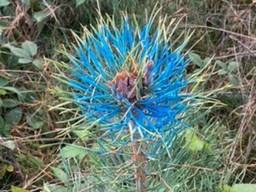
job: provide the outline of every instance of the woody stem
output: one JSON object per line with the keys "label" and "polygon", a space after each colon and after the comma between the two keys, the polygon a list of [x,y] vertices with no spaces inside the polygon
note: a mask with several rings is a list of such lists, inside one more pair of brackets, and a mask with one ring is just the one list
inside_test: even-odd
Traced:
{"label": "woody stem", "polygon": [[132,159],[135,166],[135,176],[134,174],[135,179],[137,192],[147,192],[146,185],[146,176],[145,172],[146,166],[146,158],[141,149],[141,144],[139,141],[135,141],[132,145]]}

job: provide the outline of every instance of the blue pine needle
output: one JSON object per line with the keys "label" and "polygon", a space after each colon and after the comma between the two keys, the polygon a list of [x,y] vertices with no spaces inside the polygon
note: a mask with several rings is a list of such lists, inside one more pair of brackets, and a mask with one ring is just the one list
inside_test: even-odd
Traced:
{"label": "blue pine needle", "polygon": [[178,49],[173,51],[168,41],[163,34],[163,29],[159,28],[155,31],[152,28],[152,20],[142,27],[131,24],[125,16],[121,28],[109,23],[104,23],[84,40],[80,41],[76,48],[76,56],[70,56],[72,64],[72,74],[69,78],[68,84],[73,90],[73,95],[74,101],[80,108],[82,112],[86,117],[88,123],[95,124],[95,122],[112,135],[122,132],[127,133],[129,125],[132,125],[133,130],[133,135],[137,134],[136,139],[147,139],[151,141],[163,139],[166,145],[170,146],[173,140],[185,127],[182,117],[187,108],[185,100],[188,96],[182,91],[186,88],[188,83],[185,77],[186,67],[188,62]]}

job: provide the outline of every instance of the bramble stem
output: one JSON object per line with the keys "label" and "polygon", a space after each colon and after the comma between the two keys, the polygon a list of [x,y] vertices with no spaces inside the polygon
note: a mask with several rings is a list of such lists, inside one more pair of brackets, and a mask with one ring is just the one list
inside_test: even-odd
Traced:
{"label": "bramble stem", "polygon": [[145,172],[146,164],[146,158],[142,151],[141,150],[140,142],[138,141],[137,141],[132,144],[132,159],[134,163],[135,167],[135,177],[137,192],[147,192],[146,185],[146,176]]}

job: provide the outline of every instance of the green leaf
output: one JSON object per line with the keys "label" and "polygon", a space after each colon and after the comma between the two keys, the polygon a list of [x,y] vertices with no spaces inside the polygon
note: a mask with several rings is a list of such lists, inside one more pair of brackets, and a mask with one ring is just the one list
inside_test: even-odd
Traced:
{"label": "green leaf", "polygon": [[26,41],[22,43],[22,47],[24,51],[25,49],[27,53],[28,52],[31,57],[36,55],[37,53],[37,49],[38,49],[37,45],[33,42],[29,41]]}
{"label": "green leaf", "polygon": [[5,122],[2,116],[0,114],[0,130],[4,128],[5,126]]}
{"label": "green leaf", "polygon": [[[42,168],[44,164],[42,160],[35,156],[32,156],[34,155],[27,153],[29,154],[17,154],[17,160],[24,163],[25,165],[26,163],[27,168],[35,170],[36,169],[40,169]],[[36,142],[32,143],[31,142],[31,147],[33,147],[37,148],[39,147],[35,144]]]}
{"label": "green leaf", "polygon": [[[10,131],[11,125],[5,122],[4,118],[1,116],[0,117],[0,135],[5,136],[9,136],[10,135]],[[3,144],[4,146],[4,143]]]}
{"label": "green leaf", "polygon": [[31,4],[35,3],[33,2],[35,1],[27,0],[22,0],[23,4],[27,6],[27,7],[31,7]]}
{"label": "green leaf", "polygon": [[0,87],[0,90],[3,89],[1,90],[13,92],[20,96],[21,96],[21,92],[17,89],[13,87],[8,87],[10,86],[6,87],[8,86],[4,87]]}
{"label": "green leaf", "polygon": [[6,164],[2,164],[0,161],[0,181],[5,175],[7,170],[6,169]]}
{"label": "green leaf", "polygon": [[233,189],[228,185],[224,185],[221,189],[220,192],[233,192],[231,190]]}
{"label": "green leaf", "polygon": [[15,142],[11,140],[8,140],[1,143],[1,144],[7,148],[11,149],[9,150],[13,150],[17,147],[16,146]]}
{"label": "green leaf", "polygon": [[218,60],[214,63],[217,65],[223,69],[223,70],[227,71],[227,64],[219,60]]}
{"label": "green leaf", "polygon": [[27,123],[34,129],[40,129],[44,124],[44,122],[37,117],[35,116],[32,117],[31,115],[27,115],[26,118]]}
{"label": "green leaf", "polygon": [[[2,32],[3,34],[3,32],[8,26],[8,22],[4,21],[5,20],[0,20],[0,36]],[[1,7],[0,6],[0,8],[1,8]]]}
{"label": "green leaf", "polygon": [[191,130],[186,131],[185,135],[186,147],[188,149],[193,152],[197,152],[201,151],[206,147],[207,147],[208,144],[204,141],[198,137],[194,131],[190,129]]}
{"label": "green leaf", "polygon": [[56,177],[61,181],[64,183],[68,182],[69,178],[67,174],[61,169],[56,167],[52,167],[53,172]]}
{"label": "green leaf", "polygon": [[166,188],[160,188],[162,189],[158,189],[158,192],[166,192]]}
{"label": "green leaf", "polygon": [[8,0],[1,0],[0,3],[0,7],[4,7],[9,5],[10,3],[10,1]]}
{"label": "green leaf", "polygon": [[202,67],[203,65],[203,61],[199,55],[194,53],[189,53],[189,57],[192,63],[198,65],[196,66]]}
{"label": "green leaf", "polygon": [[33,59],[32,61],[32,58],[19,58],[18,61],[18,63],[23,64],[32,63]]}
{"label": "green leaf", "polygon": [[227,71],[220,69],[222,70],[218,70],[218,75],[226,75],[227,73]]}
{"label": "green leaf", "polygon": [[212,60],[212,58],[208,57],[206,57],[203,61],[203,63],[204,65],[209,64]]}
{"label": "green leaf", "polygon": [[43,66],[44,62],[40,59],[35,59],[34,61],[33,59],[33,63],[32,61],[33,65],[34,65],[39,69],[43,69]]}
{"label": "green leaf", "polygon": [[0,97],[2,95],[6,95],[7,93],[4,89],[0,89]]}
{"label": "green leaf", "polygon": [[50,184],[44,183],[43,187],[43,191],[41,192],[52,192],[49,186],[49,185]]}
{"label": "green leaf", "polygon": [[30,53],[25,50],[24,49],[15,47],[9,44],[8,44],[4,46],[10,49],[10,50],[15,56],[23,58],[31,58]]}
{"label": "green leaf", "polygon": [[9,124],[14,125],[18,124],[22,117],[22,112],[21,108],[15,108],[6,113],[5,118],[6,122]]}
{"label": "green leaf", "polygon": [[237,76],[232,74],[228,74],[228,77],[231,84],[235,86],[238,86],[240,82]]}
{"label": "green leaf", "polygon": [[232,63],[231,61],[228,65],[228,70],[229,72],[233,72],[237,70],[239,66],[239,63],[234,61]]}
{"label": "green leaf", "polygon": [[6,170],[6,171],[11,172],[15,171],[14,170],[14,167],[11,165],[7,165]]}
{"label": "green leaf", "polygon": [[11,108],[15,107],[20,103],[16,100],[12,99],[3,99],[2,102],[2,107],[7,108]]}
{"label": "green leaf", "polygon": [[10,82],[8,80],[0,77],[0,86],[5,86]]}
{"label": "green leaf", "polygon": [[86,0],[76,0],[76,7],[77,7],[83,4],[83,2],[84,4]]}
{"label": "green leaf", "polygon": [[[9,173],[14,171],[14,169],[13,165],[9,164],[3,164],[1,161],[0,163],[0,179],[4,177],[7,172],[9,172]],[[0,191],[2,192],[2,190]]]}
{"label": "green leaf", "polygon": [[77,145],[71,144],[66,145],[64,148],[61,149],[61,154],[63,158],[72,158],[79,157],[77,158],[82,159],[86,154],[87,156],[87,151],[82,147]]}
{"label": "green leaf", "polygon": [[13,186],[11,186],[11,192],[30,192],[27,190],[19,187]]}
{"label": "green leaf", "polygon": [[231,192],[256,192],[256,184],[234,184],[231,189]]}
{"label": "green leaf", "polygon": [[43,187],[43,192],[69,192],[69,190],[65,187],[55,184],[47,184],[45,183]]}
{"label": "green leaf", "polygon": [[40,11],[39,12],[35,12],[33,15],[33,17],[37,22],[38,23],[42,22],[43,20],[47,18],[50,14],[50,12]]}
{"label": "green leaf", "polygon": [[90,136],[90,131],[87,129],[76,129],[78,130],[74,130],[73,133],[77,135],[75,136],[78,136],[80,139],[85,140]]}

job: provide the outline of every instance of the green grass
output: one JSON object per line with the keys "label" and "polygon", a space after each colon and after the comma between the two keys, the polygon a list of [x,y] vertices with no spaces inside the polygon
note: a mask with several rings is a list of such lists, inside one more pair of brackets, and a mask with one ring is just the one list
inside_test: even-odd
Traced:
{"label": "green grass", "polygon": [[[83,36],[82,24],[88,27],[95,25],[98,17],[97,9],[98,5],[94,0],[88,0],[76,8],[76,0],[23,1],[28,4],[22,4],[15,0],[4,6],[0,7],[0,89],[0,190],[9,190],[12,185],[34,191],[58,186],[63,191],[92,191],[135,191],[132,176],[133,172],[129,157],[129,149],[124,149],[124,154],[120,155],[117,149],[112,146],[104,146],[113,151],[112,156],[102,157],[92,152],[99,147],[94,138],[98,136],[97,127],[88,127],[84,122],[78,111],[66,98],[67,93],[62,91],[64,85],[57,80],[54,74],[59,73],[68,60],[59,50],[66,50],[72,53],[72,45],[75,41],[71,31]],[[188,76],[196,76],[198,83],[188,90],[202,93],[200,103],[196,106],[188,119],[193,128],[193,132],[188,136],[181,135],[179,139],[175,141],[172,153],[172,161],[167,157],[166,152],[162,150],[160,161],[150,160],[148,167],[148,188],[152,191],[206,192],[210,191],[223,192],[222,187],[239,183],[255,183],[256,174],[255,135],[256,120],[255,115],[256,103],[255,88],[256,78],[255,55],[255,9],[252,1],[240,0],[233,1],[195,0],[161,0],[158,5],[163,7],[160,12],[160,16],[168,15],[166,19],[177,18],[180,22],[175,34],[177,38],[182,30],[195,31],[186,50],[193,52],[189,55],[193,63],[188,67]],[[145,21],[144,11],[151,13],[156,1],[150,0],[143,1],[137,0],[99,0],[101,15],[113,15],[118,24],[119,15],[126,11],[130,15],[135,15],[140,23]],[[31,56],[32,61],[22,64],[18,48],[22,48],[22,43],[26,40],[35,43],[37,47],[36,54]],[[70,150],[78,154],[69,154]],[[40,63],[32,62],[39,59]]]}

